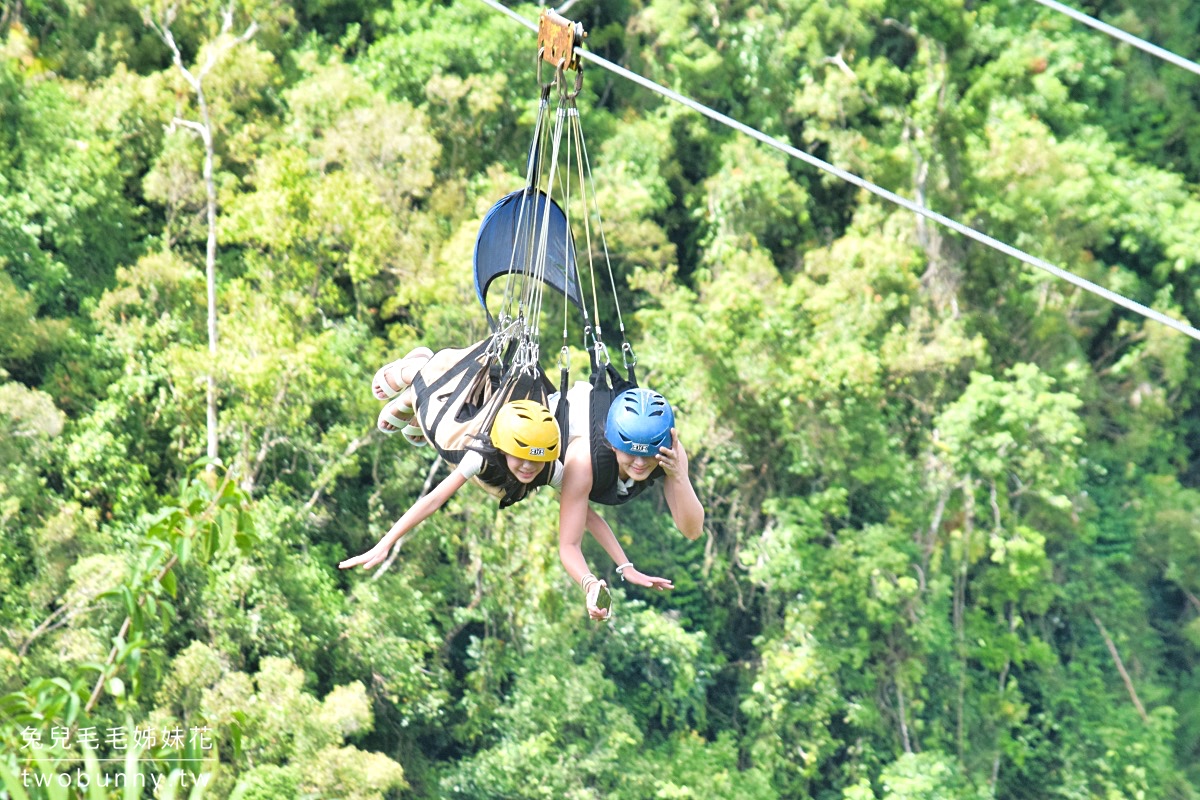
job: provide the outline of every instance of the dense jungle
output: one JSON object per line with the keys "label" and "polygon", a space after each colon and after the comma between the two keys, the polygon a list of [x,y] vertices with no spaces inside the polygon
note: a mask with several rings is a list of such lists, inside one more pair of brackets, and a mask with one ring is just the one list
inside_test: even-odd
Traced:
{"label": "dense jungle", "polygon": [[[737,132],[591,63],[577,100],[615,285],[602,311],[620,309],[642,382],[671,398],[707,521],[697,542],[676,532],[659,492],[603,513],[639,570],[675,581],[667,593],[624,584],[593,540],[584,549],[614,590],[613,619],[597,624],[558,558],[558,497],[551,489],[502,512],[483,491],[467,486],[375,570],[342,570],[448,469],[432,454],[376,430],[375,369],[416,346],[463,347],[489,330],[471,280],[474,239],[489,206],[523,184],[539,96],[534,33],[481,0],[0,0],[0,798],[397,798],[638,798],[870,800],[1198,800],[1200,793],[1200,382],[1196,341]],[[1032,0],[568,0],[561,12],[587,29],[585,49],[833,165],[1173,318],[1200,322],[1200,77]],[[1074,8],[1189,59],[1200,58],[1200,2],[1073,0]],[[571,332],[570,369],[585,380],[588,352]],[[560,332],[546,324],[543,360],[552,369]],[[510,6],[534,22],[540,6]]]}

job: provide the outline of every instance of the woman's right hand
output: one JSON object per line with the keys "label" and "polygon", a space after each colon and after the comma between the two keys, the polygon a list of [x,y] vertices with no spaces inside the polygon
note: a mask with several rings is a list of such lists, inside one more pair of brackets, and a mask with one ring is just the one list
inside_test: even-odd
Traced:
{"label": "woman's right hand", "polygon": [[339,563],[339,569],[349,569],[360,565],[367,569],[371,568],[383,562],[387,557],[391,549],[393,542],[382,540],[370,550],[357,556],[345,560]]}
{"label": "woman's right hand", "polygon": [[[611,597],[608,593],[607,584],[602,580],[595,580],[589,584],[585,593],[585,600],[588,613],[591,619],[601,621],[609,619],[611,608]],[[600,600],[602,595],[607,598],[608,607],[601,607]]]}

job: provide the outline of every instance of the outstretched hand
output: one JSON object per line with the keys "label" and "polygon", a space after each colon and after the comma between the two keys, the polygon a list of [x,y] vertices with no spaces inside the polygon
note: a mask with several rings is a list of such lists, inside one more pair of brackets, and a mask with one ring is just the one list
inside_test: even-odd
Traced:
{"label": "outstretched hand", "polygon": [[360,565],[367,569],[369,569],[383,562],[387,558],[393,543],[381,541],[370,550],[357,556],[345,560],[339,563],[339,569],[349,569]]}
{"label": "outstretched hand", "polygon": [[623,569],[622,576],[625,581],[640,586],[660,590],[668,590],[674,588],[672,580],[666,578],[646,575],[631,566]]}
{"label": "outstretched hand", "polygon": [[670,448],[664,446],[659,448],[659,452],[655,459],[665,472],[668,480],[682,476],[686,478],[688,474],[688,459],[685,451],[679,440],[677,429],[673,427],[671,430],[672,444]]}

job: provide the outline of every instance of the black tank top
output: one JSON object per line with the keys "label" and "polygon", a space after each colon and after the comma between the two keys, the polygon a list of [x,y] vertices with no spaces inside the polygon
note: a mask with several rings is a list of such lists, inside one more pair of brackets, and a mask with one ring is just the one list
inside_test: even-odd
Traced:
{"label": "black tank top", "polygon": [[547,463],[532,482],[525,484],[517,480],[508,469],[504,454],[493,447],[476,444],[471,444],[466,448],[482,455],[483,466],[477,477],[482,482],[502,492],[499,508],[504,509],[526,498],[536,489],[549,483],[554,472],[554,462]]}
{"label": "black tank top", "polygon": [[589,421],[590,425],[589,438],[591,450],[592,486],[588,499],[599,504],[613,506],[621,505],[639,495],[666,474],[658,465],[645,480],[634,482],[623,495],[618,491],[619,467],[616,456],[605,435],[608,412],[614,398],[622,392],[637,386],[636,381],[623,379],[612,365],[606,365],[602,368],[594,370],[590,380],[591,384]]}

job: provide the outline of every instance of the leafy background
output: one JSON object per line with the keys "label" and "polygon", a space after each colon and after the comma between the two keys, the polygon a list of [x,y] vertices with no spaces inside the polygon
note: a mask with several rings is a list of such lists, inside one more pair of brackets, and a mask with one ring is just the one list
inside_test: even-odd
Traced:
{"label": "leafy background", "polygon": [[[212,750],[152,748],[134,758],[146,774],[205,760],[209,796],[255,798],[1195,798],[1200,795],[1200,421],[1192,342],[726,130],[611,74],[589,67],[579,101],[627,327],[646,382],[674,399],[708,522],[699,543],[675,534],[661,502],[643,501],[609,515],[633,560],[678,586],[663,596],[616,585],[616,620],[593,626],[557,559],[553,495],[499,513],[479,491],[462,491],[378,575],[338,573],[337,561],[367,548],[421,491],[434,467],[428,456],[376,433],[369,379],[377,366],[417,345],[458,346],[486,331],[468,275],[473,237],[488,206],[519,183],[537,100],[533,35],[480,2],[239,1],[225,35],[218,2],[184,2],[170,24],[186,67],[220,56],[204,85],[215,147],[219,353],[210,357],[205,326],[203,145],[177,118],[197,119],[196,97],[148,20],[166,20],[163,1],[2,0],[0,13],[0,743],[6,772],[63,770],[75,752],[49,749],[55,730],[207,727]],[[1200,95],[1196,77],[1030,2],[581,0],[566,13],[586,26],[589,49],[855,173],[1157,309],[1200,320]],[[1200,4],[1105,0],[1076,7],[1191,58],[1200,55]],[[211,373],[219,391],[220,470],[205,472],[205,383]]]}

